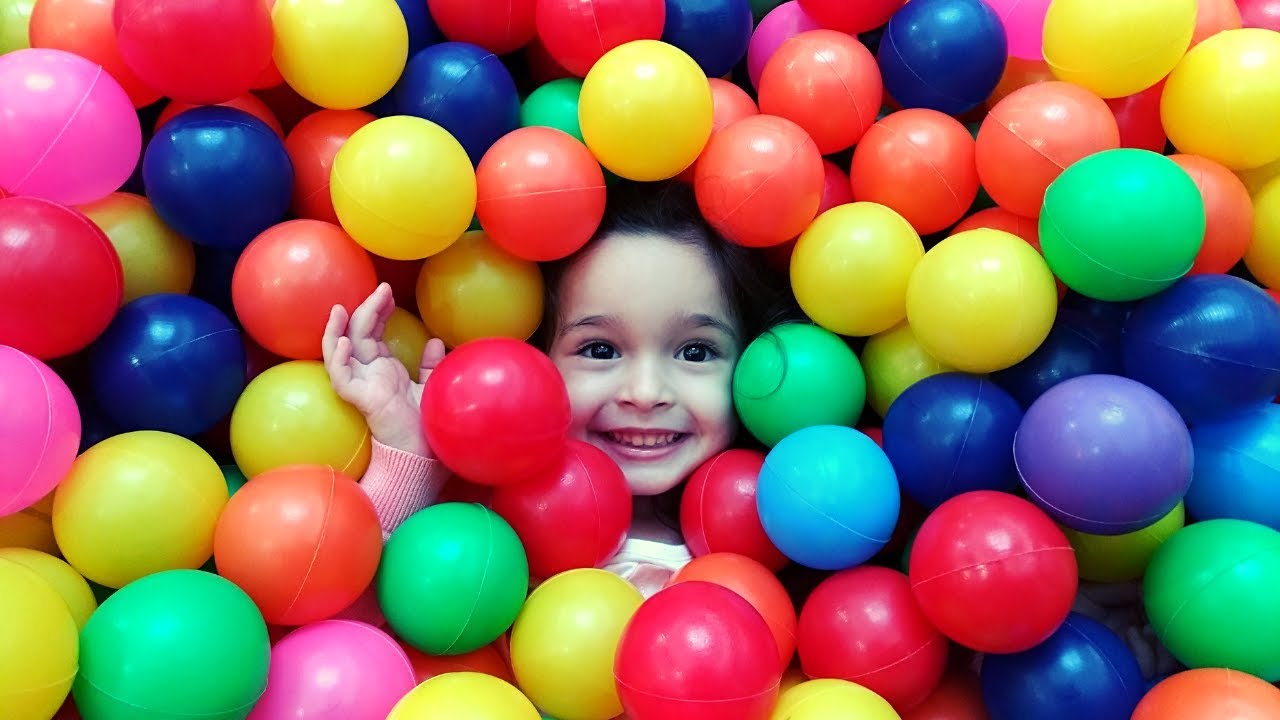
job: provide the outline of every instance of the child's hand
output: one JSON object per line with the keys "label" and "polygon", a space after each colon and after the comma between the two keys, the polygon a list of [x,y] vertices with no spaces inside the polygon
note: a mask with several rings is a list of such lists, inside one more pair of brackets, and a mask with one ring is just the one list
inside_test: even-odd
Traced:
{"label": "child's hand", "polygon": [[359,410],[364,416],[374,439],[392,448],[428,457],[432,455],[423,435],[420,406],[423,386],[431,372],[445,355],[444,344],[438,339],[431,339],[426,345],[420,364],[418,382],[411,379],[400,361],[395,358],[383,340],[386,323],[395,308],[390,286],[383,283],[349,316],[341,304],[333,307],[322,341],[323,359],[333,387],[339,396]]}

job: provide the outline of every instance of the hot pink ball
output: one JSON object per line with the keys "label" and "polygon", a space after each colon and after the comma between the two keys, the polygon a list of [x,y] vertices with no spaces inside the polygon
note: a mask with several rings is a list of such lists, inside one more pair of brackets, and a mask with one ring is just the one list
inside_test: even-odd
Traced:
{"label": "hot pink ball", "polygon": [[748,74],[753,86],[758,88],[761,75],[767,62],[778,48],[788,39],[800,33],[822,28],[817,22],[803,11],[796,0],[791,0],[778,6],[761,19],[750,40],[747,57]]}
{"label": "hot pink ball", "polygon": [[1045,19],[1051,0],[983,0],[998,14],[1006,31],[1008,42],[1008,52],[1011,57],[1029,60],[1043,60],[1043,32]]}
{"label": "hot pink ball", "polygon": [[0,345],[0,439],[0,517],[16,513],[33,505],[49,493],[65,476],[76,456],[81,437],[80,415],[72,394],[60,377],[42,362],[14,348]]}
{"label": "hot pink ball", "polygon": [[120,84],[100,66],[73,53],[45,48],[17,50],[0,56],[0,98],[4,98],[4,111],[0,116],[0,184],[14,195],[33,196],[69,205],[80,205],[100,199],[119,189],[134,171],[141,152],[141,129],[133,104]]}
{"label": "hot pink ball", "polygon": [[346,620],[330,620],[304,626],[284,637],[272,649],[267,689],[249,716],[249,720],[292,720],[299,717],[314,720],[383,720],[399,700],[415,687],[416,681],[412,666],[405,651],[383,631],[365,623]]}

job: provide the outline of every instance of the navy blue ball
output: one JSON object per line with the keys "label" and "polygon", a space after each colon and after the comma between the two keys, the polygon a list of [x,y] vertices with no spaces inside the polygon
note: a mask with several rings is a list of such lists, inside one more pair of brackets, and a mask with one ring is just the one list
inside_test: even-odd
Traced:
{"label": "navy blue ball", "polygon": [[427,46],[441,42],[443,37],[428,10],[425,0],[395,0],[404,17],[408,34],[408,56],[412,57],[416,53]]}
{"label": "navy blue ball", "polygon": [[880,41],[877,55],[886,92],[905,108],[928,108],[952,115],[964,113],[985,101],[995,89],[1005,69],[1007,58],[1007,36],[998,14],[982,0],[913,0],[892,16]]}
{"label": "navy blue ball", "polygon": [[746,55],[753,29],[753,18],[749,0],[665,0],[666,12],[662,40],[684,51],[698,63],[708,77],[719,78],[730,72]]}
{"label": "navy blue ball", "polygon": [[513,78],[498,56],[476,45],[458,42],[444,42],[425,48],[410,59],[394,90],[397,112],[427,119],[443,127],[460,142],[475,166],[486,151],[501,137],[520,126],[520,98]]}
{"label": "navy blue ball", "polygon": [[1013,442],[1024,411],[1009,394],[985,377],[960,373],[944,373],[926,378],[910,386],[891,405],[883,426],[884,451],[892,464],[903,492],[923,505],[932,509],[958,494],[979,490],[1011,491],[1018,485],[1018,478],[1013,455]]}
{"label": "navy blue ball", "polygon": [[218,106],[205,106],[183,112],[165,124],[148,144],[143,158],[143,178],[147,194],[157,214],[172,228],[195,243],[220,248],[242,249],[259,234],[282,220],[290,207],[294,179],[293,166],[280,137],[264,122],[241,110]]}
{"label": "navy blue ball", "polygon": [[94,397],[102,411],[121,431],[158,430],[191,437],[206,431],[231,412],[246,382],[246,354],[240,333],[220,310],[197,298],[175,294],[158,294],[141,297],[123,306],[90,351],[91,383]]}
{"label": "navy blue ball", "polygon": [[1029,408],[1034,401],[1057,384],[1076,377],[1093,374],[1122,374],[1119,328],[1112,329],[1090,321],[1082,316],[1073,316],[1067,311],[1061,311],[1049,334],[1035,352],[1014,366],[993,374],[991,378],[1025,408]]}

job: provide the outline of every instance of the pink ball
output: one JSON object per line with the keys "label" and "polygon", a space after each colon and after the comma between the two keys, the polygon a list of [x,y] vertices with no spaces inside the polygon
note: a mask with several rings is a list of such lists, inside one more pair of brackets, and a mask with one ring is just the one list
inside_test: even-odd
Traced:
{"label": "pink ball", "polygon": [[35,504],[53,490],[69,470],[76,456],[81,438],[80,416],[76,402],[67,386],[55,372],[42,362],[14,348],[0,345],[0,439],[0,517],[19,512]]}
{"label": "pink ball", "polygon": [[1008,52],[1011,57],[1030,60],[1043,60],[1043,31],[1045,19],[1051,0],[984,0],[999,16],[1005,28],[1008,41]]}
{"label": "pink ball", "polygon": [[760,77],[767,62],[786,40],[800,33],[821,28],[819,24],[803,11],[796,0],[791,0],[778,6],[761,19],[750,40],[747,57],[748,74],[753,86],[758,88]]}
{"label": "pink ball", "polygon": [[399,700],[417,685],[413,668],[405,651],[384,632],[364,623],[345,620],[329,620],[304,626],[284,637],[272,649],[267,689],[249,716],[249,720],[283,720],[297,718],[312,720],[383,720]]}
{"label": "pink ball", "polygon": [[19,50],[0,56],[0,97],[4,98],[5,112],[0,114],[0,185],[17,195],[38,197],[69,205],[80,205],[100,199],[119,189],[132,173],[141,153],[141,128],[132,103],[121,85],[98,65],[70,52],[44,48]]}

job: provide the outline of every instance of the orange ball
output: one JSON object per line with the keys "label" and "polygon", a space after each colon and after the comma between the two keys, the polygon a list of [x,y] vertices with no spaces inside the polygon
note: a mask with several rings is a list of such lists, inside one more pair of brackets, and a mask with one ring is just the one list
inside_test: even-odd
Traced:
{"label": "orange ball", "polygon": [[[121,85],[135,107],[141,108],[156,102],[162,95],[141,80],[125,62],[119,49],[113,17],[114,0],[41,0],[33,4],[27,1],[26,6],[30,13],[27,32],[30,47],[58,49],[73,53],[98,64]],[[11,16],[7,22],[13,22],[17,19]]]}
{"label": "orange ball", "polygon": [[247,333],[265,349],[282,357],[299,360],[320,359],[321,339],[333,306],[340,303],[351,313],[378,285],[377,275],[368,253],[337,225],[315,220],[294,220],[277,225],[263,232],[246,247],[237,262],[232,279],[232,298],[236,314]]}
{"label": "orange ball", "polygon": [[374,578],[382,550],[382,536],[376,508],[355,480],[326,466],[296,465],[269,470],[256,476],[232,496],[218,520],[214,537],[214,558],[219,574],[236,584],[254,600],[268,623],[295,626],[327,619],[344,610],[359,598]]}
{"label": "orange ball", "polygon": [[1218,162],[1199,156],[1178,154],[1169,158],[1186,171],[1199,190],[1204,201],[1207,224],[1203,243],[1189,274],[1225,274],[1242,259],[1253,239],[1254,227],[1253,203],[1247,188],[1237,175]]}
{"label": "orange ball", "polygon": [[359,110],[326,110],[310,113],[290,131],[285,141],[285,148],[293,164],[295,177],[291,210],[299,217],[339,224],[330,193],[330,181],[334,159],[339,149],[356,131],[376,119],[375,115]]}
{"label": "orange ball", "polygon": [[1017,215],[1001,207],[993,207],[977,212],[961,221],[949,232],[949,236],[970,230],[981,228],[987,228],[999,230],[1015,235],[1026,241],[1040,251],[1038,223],[1035,219]]}
{"label": "orange ball", "polygon": [[977,676],[962,669],[948,674],[930,696],[920,704],[911,709],[901,713],[901,720],[988,720],[989,716],[985,706]]}
{"label": "orange ball", "polygon": [[[280,137],[284,139],[284,132],[280,123],[275,114],[266,103],[251,93],[246,93],[233,99],[217,104],[219,106],[228,107],[244,111],[262,120]],[[196,104],[174,101],[170,101],[158,117],[154,126],[157,131],[164,125],[182,112],[203,106]]]}
{"label": "orange ball", "polygon": [[[709,78],[708,82],[712,90],[713,110],[712,135],[732,123],[745,117],[759,114],[759,108],[749,94],[738,85],[720,78]],[[692,184],[696,180],[697,160],[678,175],[675,179]]]}
{"label": "orange ball", "polygon": [[696,558],[675,573],[667,583],[667,587],[686,581],[705,581],[725,587],[735,592],[750,603],[766,621],[777,645],[780,673],[791,663],[796,647],[797,613],[788,593],[774,573],[757,561],[742,555],[730,553],[713,553]]}
{"label": "orange ball", "polygon": [[1208,718],[1229,718],[1233,720],[1274,720],[1280,717],[1280,689],[1252,675],[1227,669],[1211,668],[1187,670],[1168,677],[1150,690],[1134,710],[1131,720],[1204,720]]}
{"label": "orange ball", "polygon": [[1242,28],[1242,17],[1235,0],[1198,0],[1195,27],[1189,48],[1193,48],[1208,37],[1224,31]]}
{"label": "orange ball", "polygon": [[1043,60],[1035,60],[1010,57],[1007,62],[1006,67],[996,88],[984,104],[989,109],[1015,91],[1027,86],[1038,83],[1052,81],[1056,79],[1049,67]]}
{"label": "orange ball", "polygon": [[442,656],[428,655],[402,641],[401,646],[406,652],[412,665],[417,683],[420,684],[439,675],[455,672],[471,672],[491,675],[514,685],[516,681],[511,670],[499,651],[497,642],[460,655]]}
{"label": "orange ball", "polygon": [[880,203],[896,211],[922,235],[940,231],[960,220],[973,204],[979,188],[975,159],[975,143],[972,135],[959,121],[938,111],[926,109],[908,109],[889,114],[870,128],[855,149],[850,170],[852,193],[855,201]]}

